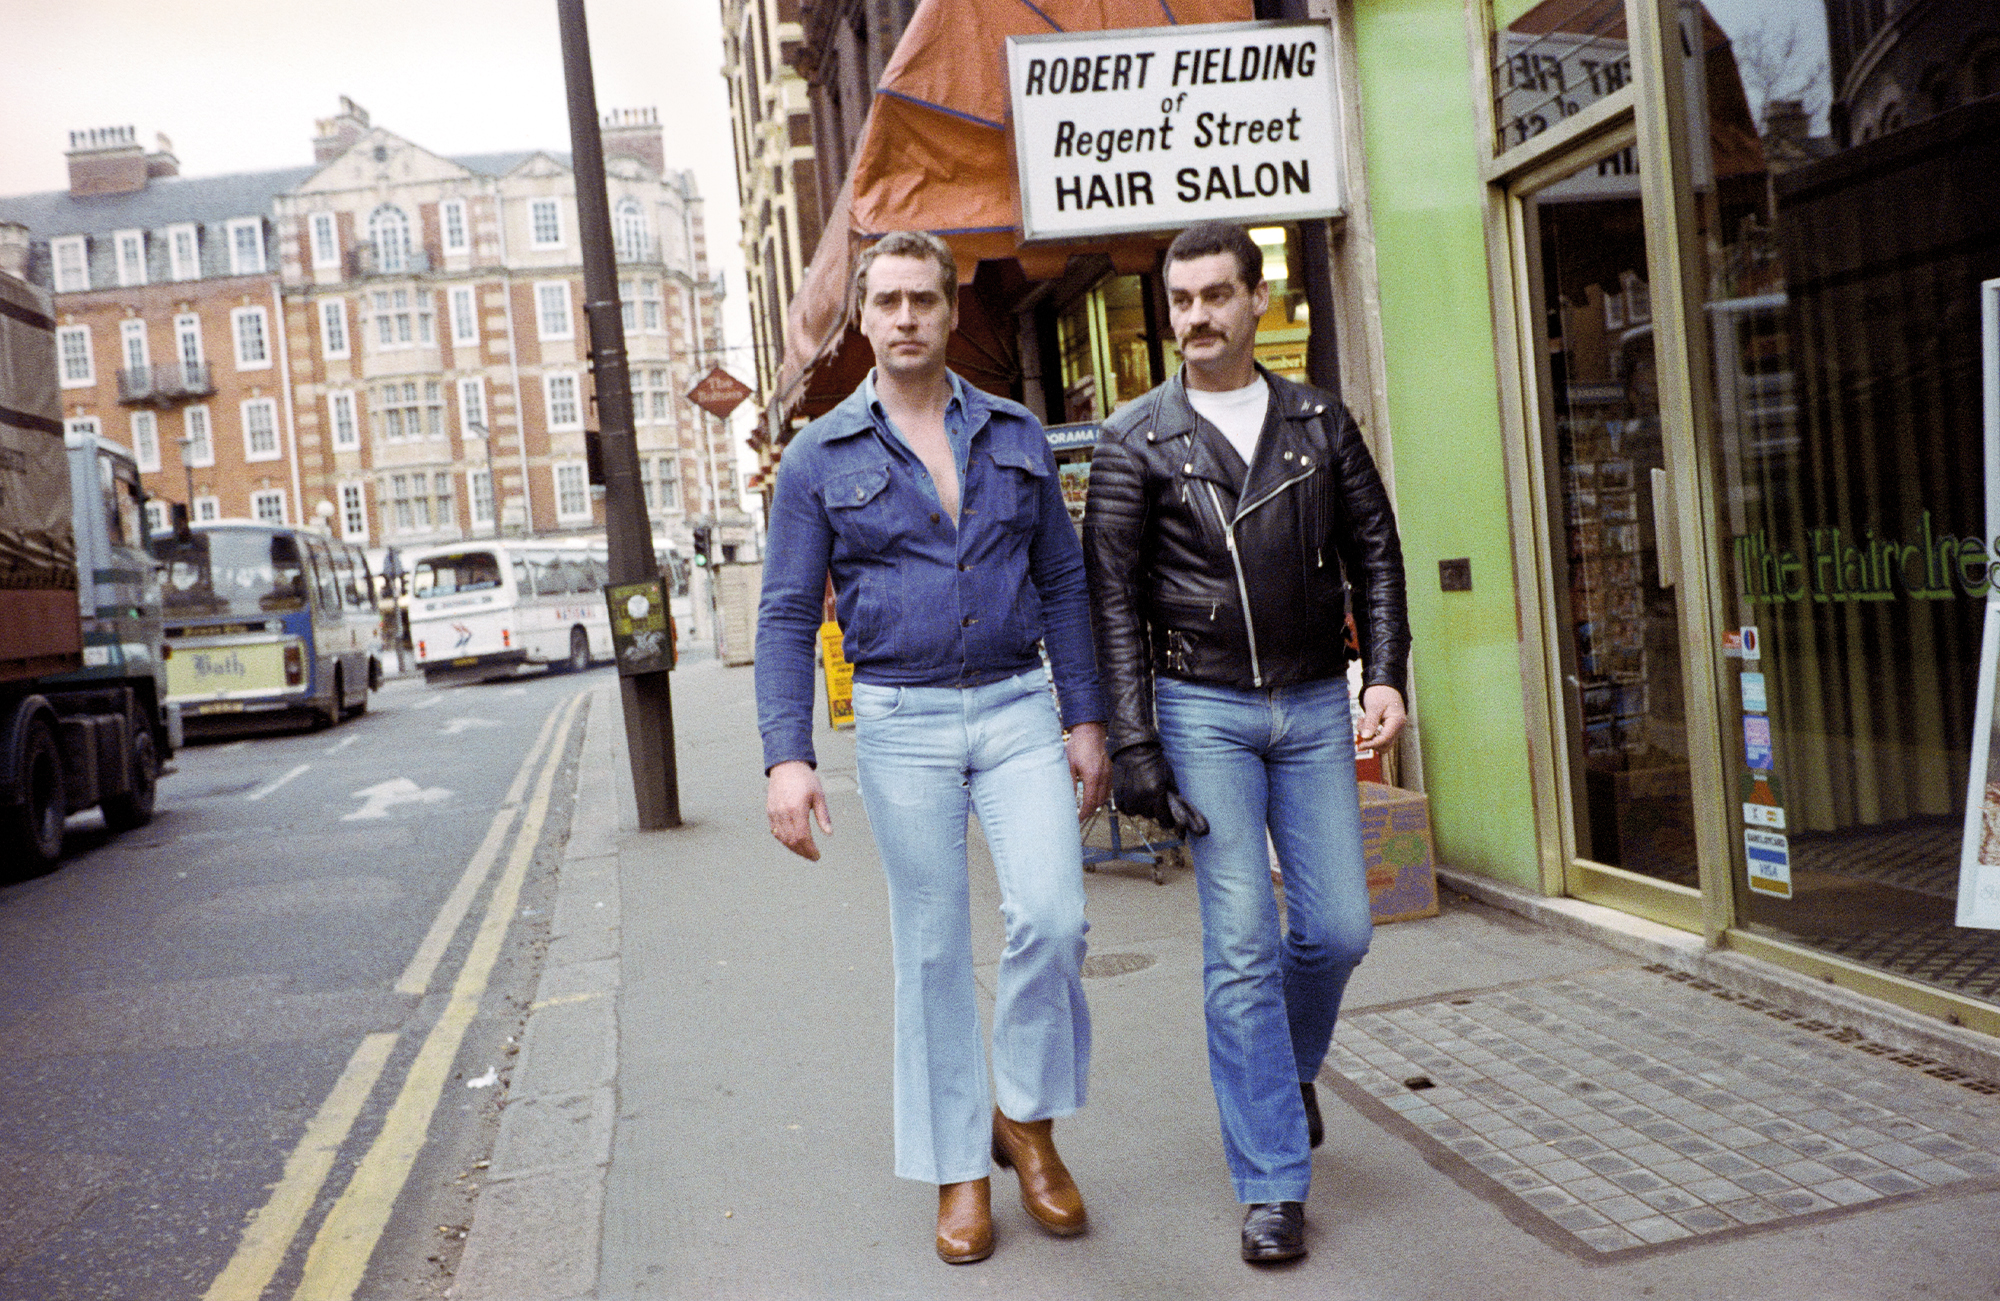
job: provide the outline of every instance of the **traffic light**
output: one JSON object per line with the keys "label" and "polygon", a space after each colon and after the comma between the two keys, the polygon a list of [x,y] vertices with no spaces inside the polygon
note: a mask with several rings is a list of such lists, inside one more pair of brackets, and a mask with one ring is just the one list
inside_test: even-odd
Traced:
{"label": "traffic light", "polygon": [[692,530],[693,560],[695,565],[705,567],[711,563],[712,531],[711,526],[695,526]]}

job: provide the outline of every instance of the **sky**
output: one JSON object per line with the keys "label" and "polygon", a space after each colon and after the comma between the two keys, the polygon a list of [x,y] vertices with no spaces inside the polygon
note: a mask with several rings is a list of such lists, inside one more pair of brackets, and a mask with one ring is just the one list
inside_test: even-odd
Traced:
{"label": "sky", "polygon": [[[372,123],[443,156],[539,148],[567,154],[571,141],[554,0],[0,0],[0,45],[10,65],[0,80],[0,195],[66,189],[68,133],[73,129],[131,125],[150,150],[157,132],[168,135],[185,177],[311,165],[316,121],[336,115],[343,94],[368,111]],[[722,67],[719,0],[586,0],[598,109],[657,107],[663,126],[668,166],[692,170],[704,200],[710,267],[725,277],[725,330],[735,346],[749,342],[730,119]],[[729,370],[755,381],[746,349],[730,354]]]}

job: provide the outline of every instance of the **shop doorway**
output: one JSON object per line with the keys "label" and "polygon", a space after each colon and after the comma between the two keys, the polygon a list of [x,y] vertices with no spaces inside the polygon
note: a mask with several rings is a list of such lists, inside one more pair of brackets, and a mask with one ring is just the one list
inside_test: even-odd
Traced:
{"label": "shop doorway", "polygon": [[1526,346],[1532,361],[1534,418],[1527,424],[1542,485],[1545,602],[1563,829],[1566,891],[1698,930],[1699,904],[1694,802],[1684,704],[1682,637],[1654,340],[1645,216],[1634,149],[1627,136],[1579,156],[1574,167],[1535,189],[1517,193],[1518,232],[1526,268]]}

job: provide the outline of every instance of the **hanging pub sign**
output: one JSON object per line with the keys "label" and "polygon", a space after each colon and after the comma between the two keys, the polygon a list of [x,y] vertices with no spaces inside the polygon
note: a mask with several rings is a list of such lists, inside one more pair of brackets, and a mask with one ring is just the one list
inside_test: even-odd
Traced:
{"label": "hanging pub sign", "polygon": [[1344,210],[1345,195],[1331,28],[1321,21],[1194,25],[1008,37],[1007,50],[1013,135],[1024,241],[1049,240],[1184,227],[1205,219],[1262,223],[1336,216]]}

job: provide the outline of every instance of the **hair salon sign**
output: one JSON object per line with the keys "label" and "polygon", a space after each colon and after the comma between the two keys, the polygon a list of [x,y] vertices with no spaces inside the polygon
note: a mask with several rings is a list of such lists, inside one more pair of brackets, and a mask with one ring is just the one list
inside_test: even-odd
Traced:
{"label": "hair salon sign", "polygon": [[1201,220],[1268,222],[1339,215],[1345,200],[1331,28],[1324,22],[1255,22],[1019,36],[1007,39],[1013,130],[1024,240],[1045,240],[1183,227]]}

